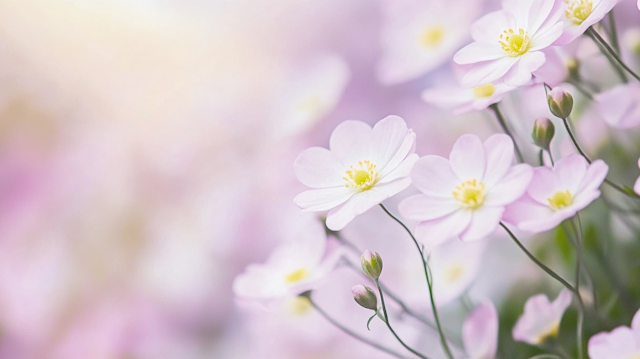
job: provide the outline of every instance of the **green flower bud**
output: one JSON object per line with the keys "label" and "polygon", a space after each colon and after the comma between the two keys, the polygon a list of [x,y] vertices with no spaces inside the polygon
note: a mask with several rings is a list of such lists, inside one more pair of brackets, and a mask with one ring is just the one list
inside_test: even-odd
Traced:
{"label": "green flower bud", "polygon": [[568,118],[572,111],[573,105],[573,98],[570,94],[566,92],[560,87],[555,87],[548,93],[547,97],[549,108],[552,114],[557,117],[563,119]]}
{"label": "green flower bud", "polygon": [[361,257],[361,266],[363,271],[367,276],[373,280],[377,280],[382,272],[383,264],[382,260],[379,254],[375,252],[372,253],[370,250],[366,250]]}
{"label": "green flower bud", "polygon": [[355,301],[361,306],[367,309],[377,311],[377,297],[374,291],[370,288],[366,286],[362,285],[356,285],[352,287],[352,293]]}
{"label": "green flower bud", "polygon": [[535,144],[539,147],[547,151],[550,151],[550,144],[555,134],[555,127],[553,123],[549,119],[545,118],[539,118],[535,120],[533,128],[532,137]]}

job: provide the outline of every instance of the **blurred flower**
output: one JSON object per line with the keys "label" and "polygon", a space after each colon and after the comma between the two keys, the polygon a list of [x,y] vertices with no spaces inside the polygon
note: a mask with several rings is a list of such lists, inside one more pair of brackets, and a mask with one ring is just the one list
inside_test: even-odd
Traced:
{"label": "blurred flower", "polygon": [[473,111],[477,111],[485,109],[492,104],[500,102],[506,94],[514,90],[516,88],[503,84],[494,85],[490,83],[472,88],[435,88],[426,90],[422,93],[422,97],[425,102],[444,108],[453,108],[453,115],[459,115]]}
{"label": "blurred flower", "polygon": [[295,197],[294,202],[305,211],[329,211],[326,221],[327,227],[335,231],[342,229],[357,216],[408,187],[411,183],[408,175],[418,156],[413,153],[415,148],[415,134],[407,126],[402,118],[395,116],[389,116],[375,124],[373,129],[362,121],[346,121],[337,126],[330,137],[330,150],[318,147],[310,148],[302,152],[295,162],[294,169],[298,180],[313,189],[302,193]]}
{"label": "blurred flower", "polygon": [[520,1],[513,0],[505,2],[503,10],[488,14],[475,22],[472,27],[472,36],[475,42],[463,48],[455,54],[454,61],[459,64],[471,64],[462,81],[462,85],[466,87],[478,86],[487,83],[496,83],[503,82],[508,85],[516,87],[527,83],[531,78],[532,73],[543,65],[545,61],[545,56],[542,50],[551,45],[562,34],[562,23],[558,22],[561,12],[553,0],[532,0]]}
{"label": "blurred flower", "polygon": [[511,138],[503,134],[496,134],[487,139],[483,144],[477,136],[471,134],[461,135],[454,145],[448,160],[438,156],[426,156],[419,159],[411,172],[412,183],[423,193],[403,200],[399,206],[400,213],[407,219],[420,221],[416,229],[416,235],[420,241],[429,247],[433,247],[448,239],[458,236],[465,241],[479,240],[493,232],[500,222],[505,206],[522,196],[532,176],[531,167],[525,164],[511,166],[514,150]]}
{"label": "blurred flower", "polygon": [[573,154],[556,162],[555,167],[538,167],[534,169],[533,178],[525,195],[514,203],[508,206],[504,217],[505,221],[517,225],[518,229],[536,233],[546,231],[555,227],[564,220],[573,216],[580,210],[587,206],[600,195],[599,187],[604,180],[608,171],[608,166],[601,160],[597,160],[589,165],[581,155]]}
{"label": "blurred flower", "polygon": [[336,262],[336,256],[332,256],[323,260],[325,254],[326,238],[325,231],[320,222],[314,219],[307,222],[306,226],[300,228],[291,234],[291,241],[275,249],[264,264],[250,264],[243,273],[236,277],[233,284],[233,291],[237,297],[265,301],[295,296],[305,291],[315,289],[321,282],[327,273],[332,270]]}
{"label": "blurred flower", "polygon": [[564,25],[562,34],[555,44],[558,45],[564,45],[572,41],[581,35],[591,26],[599,22],[617,4],[619,0],[566,0],[557,2],[563,3],[564,14],[561,18]]}
{"label": "blurred flower", "polygon": [[608,125],[615,128],[624,129],[635,127],[640,125],[640,84],[636,82],[631,82],[624,84],[620,84],[594,96],[597,111]]}
{"label": "blurred flower", "polygon": [[518,341],[526,342],[535,345],[543,343],[548,337],[557,337],[561,319],[565,311],[571,303],[572,294],[568,289],[563,289],[555,300],[550,304],[548,297],[542,294],[536,295],[528,299],[524,307],[524,312],[518,320],[513,330],[513,338]]}
{"label": "blurred flower", "polygon": [[640,357],[640,309],[633,317],[630,327],[622,326],[617,327],[610,332],[602,332],[595,335],[590,338],[588,344],[588,354],[591,359],[634,359]]}
{"label": "blurred flower", "polygon": [[462,337],[464,346],[467,353],[471,359],[494,359],[497,351],[498,335],[498,326],[499,328],[498,315],[495,307],[491,302],[487,301],[477,306],[472,313],[467,316],[463,324],[462,331]]}
{"label": "blurred flower", "polygon": [[467,37],[469,25],[477,15],[478,3],[458,0],[433,0],[428,2],[420,0],[387,0],[382,2],[383,12],[383,25],[381,35],[382,49],[383,53],[378,66],[378,77],[383,84],[394,84],[414,79],[436,68],[450,59],[453,54],[463,43]]}

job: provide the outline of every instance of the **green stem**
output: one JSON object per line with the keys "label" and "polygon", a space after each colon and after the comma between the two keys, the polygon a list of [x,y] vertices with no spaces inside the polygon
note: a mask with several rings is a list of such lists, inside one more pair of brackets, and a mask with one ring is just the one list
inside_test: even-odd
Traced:
{"label": "green stem", "polygon": [[575,232],[576,254],[575,290],[576,298],[578,300],[579,308],[578,314],[577,333],[576,331],[578,350],[578,359],[584,359],[583,337],[582,332],[583,332],[584,310],[584,303],[581,296],[579,289],[580,285],[580,277],[582,261],[582,234],[581,230],[576,229],[575,223],[571,220],[571,224]]}
{"label": "green stem", "polygon": [[608,14],[610,29],[612,41],[613,48],[614,48],[617,54],[620,54],[620,49],[619,42],[616,25],[615,21],[614,10],[612,9]]}
{"label": "green stem", "polygon": [[531,254],[510,230],[500,221],[500,226],[506,231],[511,238],[521,249],[530,259],[548,274],[559,282],[573,293],[577,295],[574,287],[548,267],[541,262]]}
{"label": "green stem", "polygon": [[507,125],[504,117],[497,103],[490,105],[490,108],[494,113],[504,133],[508,135],[512,139],[514,146],[515,151],[517,156],[520,163],[524,163],[524,159],[522,154],[518,146],[515,138],[509,129]]}
{"label": "green stem", "polygon": [[587,31],[588,35],[592,36],[595,39],[602,45],[613,59],[625,70],[633,77],[640,82],[640,76],[633,71],[632,69],[627,66],[606,41],[591,27]]}
{"label": "green stem", "polygon": [[377,349],[384,352],[389,354],[397,358],[405,359],[407,358],[400,354],[373,341],[369,340],[365,338],[345,327],[339,323],[331,317],[323,310],[309,297],[307,297],[312,306],[327,320],[332,324],[347,334],[356,339]]}
{"label": "green stem", "polygon": [[622,82],[627,83],[628,79],[624,71],[617,62],[600,42],[596,38],[588,29],[585,33],[589,36],[599,49],[602,54],[606,57],[608,61],[611,65],[614,70],[620,78]]}
{"label": "green stem", "polygon": [[416,239],[412,233],[406,225],[387,210],[385,206],[381,202],[380,206],[384,211],[388,215],[399,224],[403,227],[405,231],[409,234],[415,245],[420,255],[421,260],[423,264],[423,268],[429,291],[430,298],[432,310],[438,331],[439,332],[441,345],[445,353],[449,359],[453,359],[453,356],[448,346],[446,338],[444,335],[434,299],[431,278],[429,274],[428,266],[426,261],[425,261],[423,252],[419,244]]}
{"label": "green stem", "polygon": [[428,358],[410,347],[404,343],[391,326],[384,299],[384,295],[382,290],[379,284],[378,280],[374,280],[375,283],[381,298],[382,309],[384,314],[385,322],[388,328],[401,345],[414,354],[419,357],[424,359],[428,359]]}

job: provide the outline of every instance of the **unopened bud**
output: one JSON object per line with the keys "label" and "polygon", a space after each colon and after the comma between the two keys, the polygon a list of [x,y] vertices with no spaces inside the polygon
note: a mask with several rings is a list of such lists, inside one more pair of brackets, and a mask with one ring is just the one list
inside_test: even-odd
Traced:
{"label": "unopened bud", "polygon": [[564,91],[561,87],[555,87],[548,93],[547,97],[549,108],[552,114],[559,118],[564,119],[568,118],[572,111],[573,105],[573,97],[569,93]]}
{"label": "unopened bud", "polygon": [[535,144],[539,147],[547,151],[551,150],[550,149],[550,144],[555,134],[555,127],[553,123],[549,119],[545,118],[539,118],[535,120],[533,128],[532,137]]}
{"label": "unopened bud", "polygon": [[368,309],[372,310],[377,311],[377,299],[376,295],[372,289],[366,286],[362,285],[356,285],[352,287],[352,293],[355,301],[361,306]]}
{"label": "unopened bud", "polygon": [[367,276],[373,280],[377,280],[382,272],[383,264],[382,260],[380,256],[377,252],[371,252],[370,250],[366,250],[361,257],[361,266],[363,271]]}

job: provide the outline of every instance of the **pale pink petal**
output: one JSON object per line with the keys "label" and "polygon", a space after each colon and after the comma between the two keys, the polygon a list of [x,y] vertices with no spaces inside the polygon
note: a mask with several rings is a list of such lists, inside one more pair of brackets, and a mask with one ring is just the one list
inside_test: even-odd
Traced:
{"label": "pale pink petal", "polygon": [[468,64],[472,64],[483,61],[494,60],[505,56],[505,52],[496,41],[495,45],[481,42],[474,42],[459,50],[453,57],[454,62],[461,65]]}
{"label": "pale pink petal", "polygon": [[419,194],[407,198],[400,202],[398,209],[401,215],[405,218],[411,220],[422,221],[431,220],[442,217],[451,213],[459,208],[458,203],[452,198],[435,197],[423,194]]}
{"label": "pale pink petal", "polygon": [[463,324],[462,331],[462,338],[465,349],[471,358],[476,359],[494,359],[497,351],[498,333],[499,327],[497,310],[492,303],[487,301],[477,306],[472,313],[468,315]]}
{"label": "pale pink petal", "polygon": [[492,39],[498,39],[505,29],[516,28],[515,20],[512,14],[503,10],[492,12],[487,14],[473,23],[471,27],[471,32],[472,38],[476,41],[487,44],[490,44]]}
{"label": "pale pink petal", "polygon": [[486,166],[483,181],[488,188],[492,188],[508,171],[512,163],[514,155],[514,147],[513,142],[509,136],[504,134],[494,134],[483,143],[486,160]]}
{"label": "pale pink petal", "polygon": [[[378,172],[382,172],[393,157],[399,157],[395,164],[399,164],[408,154],[412,147],[415,140],[415,134],[412,142],[408,135],[409,130],[404,120],[397,116],[388,116],[374,125],[372,135],[373,151],[370,160],[378,166]],[[396,166],[390,166],[392,170]],[[402,151],[399,151],[402,146]]]}
{"label": "pale pink petal", "polygon": [[573,202],[570,207],[573,213],[566,217],[568,218],[573,216],[576,212],[585,208],[591,203],[599,197],[601,193],[597,190],[593,191],[586,191],[579,194],[575,197]]}
{"label": "pale pink petal", "polygon": [[498,181],[499,182],[489,189],[484,204],[488,206],[504,206],[515,201],[524,195],[530,183],[533,176],[533,170],[528,164],[521,164],[511,167],[506,175]]}
{"label": "pale pink petal", "polygon": [[550,167],[535,167],[533,177],[529,185],[527,192],[531,197],[534,200],[543,205],[548,206],[549,204],[548,200],[561,186],[559,183],[557,176]]}
{"label": "pale pink petal", "polygon": [[571,302],[571,293],[567,290],[563,290],[554,302],[550,303],[547,297],[541,294],[533,296],[526,301],[523,315],[519,318],[513,330],[513,338],[518,341],[523,341],[532,344],[537,344],[541,336],[546,334],[553,327],[559,324],[564,312]]}
{"label": "pale pink petal", "polygon": [[328,228],[334,231],[338,231],[343,229],[348,224],[357,216],[377,205],[390,196],[390,192],[395,194],[404,188],[398,189],[398,187],[406,187],[410,185],[408,178],[407,181],[393,184],[387,184],[388,188],[385,190],[377,186],[369,190],[359,192],[352,196],[348,201],[341,205],[332,209],[327,215],[326,224]]}
{"label": "pale pink petal", "polygon": [[535,38],[532,39],[532,45],[529,51],[538,51],[546,48],[550,46],[559,39],[563,32],[563,26],[562,22],[558,22],[546,28],[541,29],[540,32],[536,33]]}
{"label": "pale pink petal", "polygon": [[528,16],[528,20],[526,26],[526,30],[530,33],[537,33],[540,28],[549,16],[553,9],[557,1],[553,0],[545,0],[541,2],[541,1],[532,2],[527,12],[519,11]]}
{"label": "pale pink petal", "polygon": [[[503,215],[502,221],[516,226],[520,229],[525,230],[529,230],[529,228],[533,228],[532,232],[541,232],[547,230],[548,228],[544,229],[536,227],[541,223],[545,224],[549,217],[553,216],[553,211],[547,206],[542,205],[532,199],[527,195],[525,195],[517,201],[507,206]],[[527,228],[527,229],[521,227],[523,226]],[[530,227],[529,224],[533,224]],[[551,227],[552,229],[555,225]]]}
{"label": "pale pink petal", "polygon": [[359,161],[370,159],[372,155],[372,128],[364,122],[352,120],[341,122],[334,130],[330,138],[330,150],[342,163],[348,166],[356,164]]}
{"label": "pale pink petal", "polygon": [[591,163],[586,171],[586,173],[577,191],[579,193],[594,191],[598,189],[605,179],[608,172],[608,167],[604,161],[600,160],[596,160]]}
{"label": "pale pink petal", "polygon": [[467,228],[471,220],[471,212],[464,210],[458,210],[446,216],[433,220],[419,223],[415,231],[415,235],[418,241],[426,246],[428,250],[432,249],[448,240],[456,237]]}
{"label": "pale pink petal", "polygon": [[[384,162],[380,162],[380,166],[382,166],[379,171],[380,176],[384,177],[391,173],[395,172],[398,166],[410,156],[412,155],[415,150],[415,142],[416,136],[414,132],[410,130],[406,135],[402,143],[395,153],[388,161],[385,165]],[[408,172],[406,175],[408,176]]]}
{"label": "pale pink petal", "polygon": [[451,168],[458,178],[463,181],[473,179],[482,180],[484,176],[485,164],[485,158],[483,145],[479,138],[475,135],[470,134],[466,134],[459,137],[453,147],[449,157]]}
{"label": "pale pink petal", "polygon": [[409,177],[409,176],[414,165],[419,158],[417,154],[413,153],[408,156],[398,165],[397,165],[393,171],[385,175],[381,174],[379,175],[384,176],[379,180],[378,184],[382,184],[394,181],[400,178]]}
{"label": "pale pink petal", "polygon": [[572,292],[567,289],[563,289],[559,294],[557,298],[553,301],[552,306],[553,310],[555,314],[561,317],[562,315],[572,302],[572,296],[573,296]]}
{"label": "pale pink petal", "polygon": [[640,194],[640,177],[637,178],[635,182],[633,187],[634,191],[636,194]]}
{"label": "pale pink petal", "polygon": [[404,178],[400,178],[393,181],[378,184],[373,188],[364,192],[373,191],[381,193],[386,194],[387,198],[391,197],[397,194],[405,189],[411,185],[411,180],[408,176]]}
{"label": "pale pink petal", "polygon": [[493,207],[483,206],[471,212],[472,214],[472,218],[470,223],[466,230],[460,234],[460,238],[464,241],[474,241],[483,239],[495,231],[498,226],[504,211],[504,207]]}
{"label": "pale pink petal", "polygon": [[575,194],[577,193],[581,183],[587,171],[588,163],[581,155],[573,154],[558,161],[555,166],[555,172],[561,187],[565,190],[569,190],[570,193]]}
{"label": "pale pink petal", "polygon": [[336,187],[345,185],[344,176],[347,168],[338,161],[328,149],[317,147],[313,147],[305,150],[299,155],[294,164],[294,172],[299,181],[309,187],[314,188]]}
{"label": "pale pink petal", "polygon": [[449,161],[441,157],[432,155],[430,156],[425,156],[417,160],[412,169],[410,176],[413,184],[417,189],[426,194],[450,198],[452,195],[453,189],[459,184],[460,180],[454,173],[450,165]]}
{"label": "pale pink petal", "polygon": [[[530,213],[530,220],[520,222],[517,227],[521,230],[533,233],[541,233],[552,229],[556,227],[565,220],[575,215],[576,211],[570,207],[563,210],[554,212],[548,207],[541,206],[537,210]],[[540,215],[534,217],[532,213],[539,213]]]}
{"label": "pale pink petal", "polygon": [[495,60],[485,61],[471,65],[466,73],[461,80],[461,84],[465,87],[475,87],[489,83],[493,83],[502,78],[518,60],[518,58],[510,57],[505,54],[505,56]]}
{"label": "pale pink petal", "polygon": [[311,211],[322,211],[329,210],[345,202],[355,194],[356,190],[344,186],[336,187],[321,189],[314,189],[303,192],[297,195],[294,199],[294,203],[304,210]]}
{"label": "pale pink petal", "polygon": [[546,58],[543,52],[539,51],[532,52],[531,51],[519,57],[517,62],[512,66],[510,67],[509,71],[504,74],[502,81],[509,86],[517,87],[525,84],[531,80],[532,73],[543,65]]}
{"label": "pale pink petal", "polygon": [[633,318],[631,323],[631,327],[634,331],[639,332],[640,332],[640,310],[638,310],[635,314]]}

